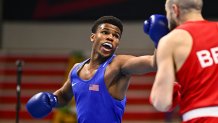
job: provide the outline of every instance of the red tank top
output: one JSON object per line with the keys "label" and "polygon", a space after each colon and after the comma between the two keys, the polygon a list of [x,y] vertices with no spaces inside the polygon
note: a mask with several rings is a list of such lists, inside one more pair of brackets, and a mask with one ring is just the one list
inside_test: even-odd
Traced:
{"label": "red tank top", "polygon": [[192,109],[201,107],[214,106],[218,106],[218,23],[207,21],[197,21],[193,22],[187,22],[176,28],[177,29],[182,29],[188,31],[192,37],[193,41],[192,49],[190,53],[185,62],[181,68],[176,74],[177,80],[182,86],[181,94],[182,94],[180,106],[180,113],[182,114]]}

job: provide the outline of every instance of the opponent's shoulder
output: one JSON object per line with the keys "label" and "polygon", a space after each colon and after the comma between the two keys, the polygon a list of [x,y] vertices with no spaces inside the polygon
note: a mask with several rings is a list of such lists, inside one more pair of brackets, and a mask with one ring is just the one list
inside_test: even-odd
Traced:
{"label": "opponent's shoulder", "polygon": [[178,46],[180,46],[184,44],[188,41],[191,41],[192,39],[192,38],[189,32],[185,30],[181,29],[175,29],[173,30],[161,39],[159,45],[163,46],[163,45],[170,48],[171,46],[171,48],[174,47],[174,48]]}

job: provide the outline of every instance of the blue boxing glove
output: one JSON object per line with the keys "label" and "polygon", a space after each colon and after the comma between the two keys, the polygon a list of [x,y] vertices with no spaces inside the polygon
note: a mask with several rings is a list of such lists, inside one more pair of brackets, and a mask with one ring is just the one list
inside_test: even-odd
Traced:
{"label": "blue boxing glove", "polygon": [[41,92],[37,94],[30,98],[26,105],[27,110],[31,115],[32,117],[37,118],[42,118],[46,116],[51,112],[53,107],[54,107],[58,104],[57,97],[51,93],[45,92]]}
{"label": "blue boxing glove", "polygon": [[144,21],[144,32],[148,34],[154,43],[156,48],[157,48],[159,40],[169,32],[168,23],[166,16],[157,14],[153,14],[155,15],[151,15],[149,19]]}

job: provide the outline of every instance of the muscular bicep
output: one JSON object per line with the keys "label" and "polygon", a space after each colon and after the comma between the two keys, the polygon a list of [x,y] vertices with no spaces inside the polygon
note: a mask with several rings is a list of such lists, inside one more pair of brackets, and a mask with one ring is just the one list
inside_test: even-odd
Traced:
{"label": "muscular bicep", "polygon": [[160,42],[160,46],[158,47],[157,54],[157,65],[158,69],[157,71],[156,80],[158,80],[158,82],[163,83],[167,83],[173,81],[175,81],[175,72],[173,56],[173,47],[169,42],[162,40],[164,41]]}
{"label": "muscular bicep", "polygon": [[152,88],[151,95],[152,102],[153,104],[158,110],[163,111],[167,111],[170,105],[171,105],[172,97],[173,82],[175,81],[175,73],[173,57],[173,44],[171,44],[168,38],[164,38],[164,39],[160,41],[157,52],[157,66],[158,68],[154,84]]}
{"label": "muscular bicep", "polygon": [[69,80],[67,80],[61,88],[54,92],[54,93],[58,98],[58,105],[59,107],[64,106],[70,102],[73,96],[73,93],[71,85]]}
{"label": "muscular bicep", "polygon": [[153,55],[147,55],[143,56],[134,57],[136,56],[134,56],[130,57],[124,61],[122,66],[121,69],[123,73],[128,74],[142,74],[153,71],[156,71],[155,58],[155,56]]}
{"label": "muscular bicep", "polygon": [[[73,92],[70,79],[70,73],[72,72],[70,72],[67,79],[61,88],[54,92],[55,96],[56,94],[58,98],[58,103],[60,107],[63,106],[64,106],[70,102],[73,96]],[[72,70],[74,68],[73,66]]]}

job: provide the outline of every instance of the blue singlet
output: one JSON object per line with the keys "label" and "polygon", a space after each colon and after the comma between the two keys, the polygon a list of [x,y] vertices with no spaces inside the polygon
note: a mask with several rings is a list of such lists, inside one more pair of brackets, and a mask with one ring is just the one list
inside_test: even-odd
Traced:
{"label": "blue singlet", "polygon": [[89,59],[86,60],[77,65],[72,71],[70,77],[73,91],[75,99],[76,105],[77,115],[78,119],[78,123],[121,123],[123,114],[124,114],[124,110],[126,105],[126,97],[122,100],[120,101],[113,98],[109,93],[105,84],[104,77],[105,70],[108,65],[113,59],[116,56],[114,55],[106,61],[100,65],[94,76],[90,79],[88,80],[83,80],[79,77],[77,72],[80,68],[84,66],[84,65]]}

